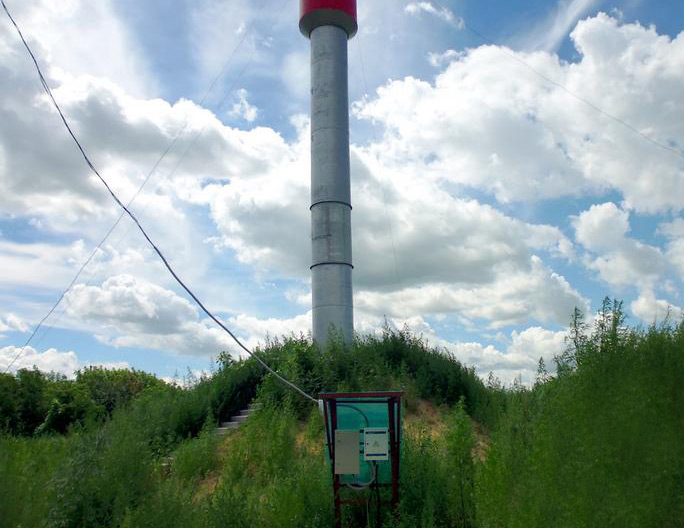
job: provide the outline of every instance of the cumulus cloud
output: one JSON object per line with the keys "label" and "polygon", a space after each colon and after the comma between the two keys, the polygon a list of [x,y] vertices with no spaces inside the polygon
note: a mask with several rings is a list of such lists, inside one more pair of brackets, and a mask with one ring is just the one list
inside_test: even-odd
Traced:
{"label": "cumulus cloud", "polygon": [[540,358],[544,360],[549,370],[553,370],[553,362],[554,358],[562,353],[566,345],[565,340],[567,333],[566,331],[554,331],[539,327],[531,327],[521,331],[513,331],[511,335],[511,341],[507,349],[508,353],[525,356],[530,360],[535,360],[535,364],[532,367],[528,362],[528,367],[536,369],[537,363]]}
{"label": "cumulus cloud", "polygon": [[[185,204],[207,206],[220,236],[214,238],[239,261],[276,276],[306,281],[309,257],[308,168],[308,132],[303,121],[297,121],[298,137],[289,143],[271,128],[257,127],[247,132],[222,125],[212,114],[185,100],[172,106],[164,101],[136,99],[108,81],[82,76],[75,77],[56,72],[51,80],[57,85],[55,93],[89,145],[101,145],[107,155],[97,154],[115,189],[125,196],[133,193],[144,172],[187,121],[191,133],[204,131],[173,178],[162,186],[168,196],[142,193],[139,207],[170,255],[185,255],[184,261],[199,277],[203,250],[186,242],[193,240],[183,209]],[[560,314],[550,304],[531,309],[537,301],[551,302],[551,297],[534,294],[546,276],[561,295],[561,308],[584,302],[581,296],[539,259],[546,255],[571,258],[572,244],[556,227],[523,223],[479,202],[456,197],[434,177],[434,162],[426,149],[418,164],[402,165],[402,159],[385,155],[391,139],[379,144],[354,148],[354,166],[356,284],[360,299],[383,313],[389,298],[379,300],[383,295],[402,290],[423,292],[407,307],[425,307],[425,292],[434,296],[426,305],[429,312],[460,310],[465,319],[484,319],[488,325],[500,326],[529,317],[544,323]],[[89,226],[110,201],[84,172],[83,165],[67,141],[54,145],[55,157],[35,156],[21,148],[11,148],[12,139],[33,135],[32,121],[7,111],[23,128],[16,134],[8,127],[2,144],[7,146],[0,187],[4,184],[5,207],[21,215],[42,215],[52,228]],[[36,89],[16,96],[28,98],[19,104],[47,117],[51,112]],[[474,306],[484,295],[499,291],[510,293],[502,309]],[[62,158],[71,160],[57,171],[62,180],[49,181],[55,170],[34,166],[37,160],[54,168]],[[107,321],[113,314],[89,313],[91,320]],[[386,263],[390,256],[398,262],[394,273],[389,273]],[[127,337],[119,337],[119,344],[134,342],[130,327]],[[54,143],[54,134],[45,134],[43,146]],[[16,61],[20,51],[10,48],[7,57]],[[178,153],[169,154],[168,164],[180,162]],[[449,292],[446,303],[438,292],[443,286]],[[137,275],[133,263],[124,271]],[[183,224],[188,236],[176,232]],[[117,214],[111,209],[105,223]],[[71,217],[57,213],[68,210]]]}
{"label": "cumulus cloud", "polygon": [[588,303],[564,278],[545,267],[537,257],[532,257],[529,262],[529,270],[501,269],[501,276],[489,284],[469,285],[430,284],[419,288],[408,288],[386,294],[375,292],[361,292],[356,297],[357,304],[361,309],[400,316],[406,313],[432,315],[457,313],[463,321],[472,325],[479,323],[491,328],[499,328],[509,325],[522,324],[530,320],[548,323],[565,323],[575,306],[587,309]]}
{"label": "cumulus cloud", "polygon": [[669,260],[674,265],[678,272],[680,279],[684,281],[684,219],[678,218],[671,222],[663,222],[659,227],[659,233],[665,236],[668,240],[666,252]]}
{"label": "cumulus cloud", "polygon": [[[454,197],[432,181],[386,167],[372,149],[354,148],[352,160],[354,208],[353,246],[357,300],[363,308],[381,313],[393,313],[401,308],[388,309],[389,305],[400,305],[412,314],[465,310],[465,317],[481,317],[500,325],[531,317],[544,322],[561,314],[563,323],[574,306],[586,303],[563,279],[541,264],[537,251],[565,259],[573,258],[572,243],[556,227],[525,223],[507,216],[490,206]],[[288,278],[306,279],[309,262],[309,211],[301,205],[308,203],[308,155],[305,140],[301,137],[293,146],[276,141],[271,157],[262,174],[232,178],[229,184],[210,184],[204,191],[224,245],[233,250],[239,260]],[[535,294],[537,289],[551,291],[561,295],[554,297]],[[542,285],[546,279],[554,286],[548,290]],[[496,310],[494,304],[510,307]]]}
{"label": "cumulus cloud", "polygon": [[[40,352],[31,347],[26,347],[22,355],[14,363],[10,368],[10,372],[15,372],[22,369],[29,369],[36,368],[45,372],[55,372],[69,376],[73,376],[74,372],[81,367],[75,352],[61,352],[53,348]],[[21,350],[21,347],[11,346],[0,348],[0,371],[4,372]]]}
{"label": "cumulus cloud", "polygon": [[[389,319],[390,325],[396,328],[408,328],[417,335],[421,336],[428,344],[451,354],[466,366],[475,368],[476,372],[480,377],[485,378],[491,373],[501,380],[509,384],[518,378],[527,384],[534,382],[538,366],[539,358],[543,359],[550,374],[555,371],[554,358],[564,350],[566,331],[555,331],[537,326],[512,331],[509,335],[498,335],[503,346],[485,345],[479,342],[451,341],[439,337],[429,323],[421,317],[414,317],[407,320]],[[380,320],[365,316],[365,322],[375,326],[376,330],[380,328]]]}
{"label": "cumulus cloud", "polygon": [[389,82],[378,90],[377,97],[366,99],[355,106],[357,116],[384,125],[383,152],[386,159],[396,168],[425,174],[442,181],[490,192],[501,202],[547,199],[613,190],[623,194],[627,207],[644,213],[683,209],[684,205],[684,159],[656,146],[539,77],[510,55],[656,140],[680,150],[684,129],[684,103],[679,95],[684,87],[684,33],[673,40],[639,24],[623,24],[604,14],[579,22],[570,36],[581,58],[577,63],[563,63],[555,54],[518,52],[487,45],[466,51],[431,82],[410,77]]}
{"label": "cumulus cloud", "polygon": [[311,321],[311,310],[306,313],[290,318],[281,319],[275,318],[269,318],[261,319],[256,317],[243,314],[229,318],[228,323],[230,328],[235,330],[241,335],[245,337],[245,344],[251,348],[265,344],[269,339],[280,338],[284,336],[293,336],[308,335],[310,331]]}
{"label": "cumulus cloud", "polygon": [[0,372],[4,372],[10,364],[9,372],[14,373],[23,369],[31,369],[35,368],[46,373],[54,372],[72,378],[78,370],[91,366],[109,369],[129,369],[130,365],[126,361],[103,362],[93,362],[81,363],[74,351],[63,352],[51,347],[41,352],[30,346],[24,348],[23,353],[19,355],[22,347],[12,346],[0,347]]}
{"label": "cumulus cloud", "polygon": [[678,220],[662,223],[659,228],[659,233],[665,236],[668,240],[665,250],[641,242],[629,236],[630,226],[630,214],[613,203],[595,204],[572,219],[576,234],[576,239],[587,251],[582,260],[587,267],[596,272],[605,283],[618,288],[637,288],[637,298],[630,303],[631,312],[639,319],[649,324],[658,321],[663,321],[667,315],[673,320],[681,319],[682,310],[675,302],[657,298],[658,289],[673,298],[679,298],[679,287],[669,277],[680,268],[681,230],[683,224]]}
{"label": "cumulus cloud", "polygon": [[[586,263],[612,285],[642,284],[644,296],[665,268],[663,251],[629,238],[629,212],[680,210],[684,204],[683,163],[539,79],[493,45],[434,56],[433,64],[443,69],[432,83],[409,77],[390,82],[354,106],[355,115],[384,126],[384,136],[369,144],[352,146],[355,277],[359,330],[378,328],[383,315],[406,319],[427,331],[424,317],[452,315],[464,324],[487,328],[565,323],[574,306],[587,307],[587,299],[554,269],[557,262],[573,262],[577,248],[558,227],[513,218],[492,199],[490,205],[466,197],[470,189],[491,194],[499,202],[535,200],[616,190],[624,196],[624,206],[604,205],[580,214],[575,223],[577,243],[588,252]],[[55,68],[46,52],[47,71],[58,99],[117,192],[130,197],[170,140],[188,123],[188,134],[168,157],[162,172],[176,171],[158,193],[144,192],[137,203],[142,217],[178,266],[200,280],[212,257],[196,235],[211,239],[218,256],[257,271],[257,282],[263,277],[293,280],[298,298],[306,298],[309,258],[309,133],[305,119],[295,118],[296,138],[286,139],[273,128],[257,127],[247,131],[225,125],[212,113],[188,101],[168,102],[131,95],[134,91],[77,70]],[[7,95],[0,104],[0,207],[3,213],[36,220],[49,233],[85,231],[93,240],[118,214],[109,199],[88,175],[35,82],[21,49],[4,33],[0,50],[0,86]],[[682,138],[684,36],[672,40],[637,24],[623,25],[604,14],[579,23],[571,37],[582,56],[578,63],[566,64],[550,53],[519,53],[517,57],[661,142]],[[106,246],[96,261],[96,285],[79,285],[66,300],[68,317],[80,320],[105,343],[210,356],[231,346],[225,335],[202,319],[196,308],[170,289],[158,267],[144,268],[149,255],[139,245],[125,250]],[[0,266],[11,271],[0,278],[6,286],[62,284],[88,253],[88,243],[26,244],[0,243]],[[266,336],[308,329],[308,313],[284,320],[254,317],[241,308],[228,320],[252,344]],[[477,361],[484,365],[528,368],[539,358],[522,358],[522,344],[504,350],[481,346]],[[429,13],[456,24],[456,17],[426,1],[408,4],[408,14]],[[541,331],[510,337],[535,351],[533,337],[550,350],[557,339]],[[206,22],[222,8],[216,1],[199,2],[192,23]],[[248,14],[231,22],[225,46],[242,37]],[[684,264],[684,255],[676,236],[670,236],[666,258]],[[282,64],[306,68],[305,54],[289,52]],[[246,120],[254,116],[245,92],[237,109]],[[460,345],[464,358],[478,347],[472,343]],[[212,71],[216,57],[206,56],[202,68]],[[202,216],[201,230],[187,211]],[[645,302],[635,305],[635,312],[646,314]],[[197,138],[181,164],[182,153]]]}
{"label": "cumulus cloud", "polygon": [[577,240],[593,254],[587,260],[588,267],[598,272],[602,280],[614,286],[635,286],[641,289],[650,289],[664,274],[667,270],[669,263],[659,248],[644,244],[627,236],[629,229],[629,212],[620,209],[613,203],[596,204],[573,219]]}
{"label": "cumulus cloud", "polygon": [[[118,212],[102,187],[89,172],[35,79],[35,72],[27,69],[25,52],[14,43],[10,47],[0,49],[2,60],[0,83],[5,94],[0,109],[3,126],[0,130],[0,206],[4,214],[20,215],[38,219],[44,228],[65,230],[86,229],[95,221],[98,231],[105,231],[97,222],[111,225]],[[195,120],[203,111],[184,101],[173,106],[157,100],[142,104],[108,81],[87,77],[72,77],[47,67],[48,82],[54,87],[55,96],[84,142],[86,148],[114,189],[125,200],[133,194],[158,155],[171,142],[171,138],[182,128],[189,113],[195,112]],[[159,214],[171,214],[168,200],[151,195],[140,199],[145,206]]]}
{"label": "cumulus cloud", "polygon": [[684,315],[684,309],[665,300],[661,299],[657,299],[653,291],[647,290],[640,295],[637,299],[629,305],[634,315],[648,324],[661,323],[667,320],[675,323],[680,321]]}
{"label": "cumulus cloud", "polygon": [[[555,370],[554,358],[564,350],[566,331],[553,331],[537,326],[518,331],[512,331],[510,335],[505,337],[506,345],[502,348],[477,342],[451,341],[440,337],[426,319],[420,316],[414,316],[409,318],[393,317],[380,317],[373,312],[358,308],[355,315],[356,331],[362,335],[371,334],[379,335],[386,324],[395,330],[407,328],[416,335],[424,339],[429,345],[451,354],[465,365],[474,367],[478,375],[484,378],[491,372],[504,382],[511,383],[519,377],[526,384],[534,382],[539,360],[543,358],[550,373]],[[299,316],[283,319],[264,319],[248,316],[231,317],[229,324],[245,337],[251,347],[266,343],[267,339],[287,335],[306,335],[309,328],[310,312]]]}
{"label": "cumulus cloud", "polygon": [[229,336],[213,324],[200,318],[197,308],[191,303],[174,292],[130,275],[120,275],[109,278],[100,286],[77,285],[66,295],[68,315],[91,324],[99,340],[116,347],[136,347],[161,350],[188,355],[213,356],[234,346]]}

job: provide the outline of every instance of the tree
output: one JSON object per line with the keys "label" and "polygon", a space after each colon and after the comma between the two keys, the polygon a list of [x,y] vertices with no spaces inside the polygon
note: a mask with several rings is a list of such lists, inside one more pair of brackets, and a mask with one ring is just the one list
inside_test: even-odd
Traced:
{"label": "tree", "polygon": [[545,383],[551,379],[551,377],[548,372],[543,357],[539,358],[537,373],[536,378],[536,384],[541,384]]}
{"label": "tree", "polygon": [[115,408],[128,404],[131,400],[145,389],[150,387],[163,385],[163,382],[152,375],[141,371],[122,369],[115,370],[98,367],[90,367],[77,372],[76,385],[84,388],[95,403],[101,407],[106,415],[111,415]]}
{"label": "tree", "polygon": [[584,319],[584,313],[576,306],[571,317],[569,333],[565,338],[566,347],[562,354],[553,358],[556,363],[558,376],[562,376],[574,370],[580,361],[589,339],[587,335],[588,327]]}
{"label": "tree", "polygon": [[17,395],[19,414],[19,422],[17,428],[18,433],[28,435],[32,435],[43,422],[48,409],[49,403],[46,397],[46,391],[49,383],[47,377],[38,370],[34,368],[33,370],[22,369],[17,374],[18,386]]}
{"label": "tree", "polygon": [[10,374],[0,374],[0,432],[4,431],[11,432],[16,432],[19,422],[18,382],[14,376]]}
{"label": "tree", "polygon": [[473,449],[475,445],[475,439],[469,417],[465,408],[465,399],[461,397],[452,414],[447,439],[447,447],[449,454],[449,463],[451,467],[451,487],[450,496],[457,498],[450,503],[457,509],[453,518],[459,519],[458,528],[468,528],[474,525],[475,515],[475,509],[473,496],[474,492],[474,466],[472,456]]}

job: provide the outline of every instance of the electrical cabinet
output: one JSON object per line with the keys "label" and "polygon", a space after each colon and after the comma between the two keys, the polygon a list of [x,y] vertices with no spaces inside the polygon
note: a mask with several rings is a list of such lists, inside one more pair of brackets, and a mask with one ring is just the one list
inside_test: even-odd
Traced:
{"label": "electrical cabinet", "polygon": [[335,433],[334,462],[335,460],[335,474],[340,475],[350,474],[357,475],[360,473],[360,459],[359,455],[360,449],[360,436],[358,430],[341,430],[337,429]]}
{"label": "electrical cabinet", "polygon": [[389,461],[389,451],[388,430],[385,428],[364,428],[364,461]]}

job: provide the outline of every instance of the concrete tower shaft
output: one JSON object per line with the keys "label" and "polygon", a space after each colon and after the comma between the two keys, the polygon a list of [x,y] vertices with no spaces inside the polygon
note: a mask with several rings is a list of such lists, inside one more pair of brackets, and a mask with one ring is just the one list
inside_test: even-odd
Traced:
{"label": "concrete tower shaft", "polygon": [[326,346],[332,331],[338,332],[346,343],[351,343],[353,336],[351,209],[349,138],[348,68],[347,42],[357,31],[355,0],[302,0],[300,26],[301,32],[311,40],[311,210],[313,321],[313,339],[320,346]]}

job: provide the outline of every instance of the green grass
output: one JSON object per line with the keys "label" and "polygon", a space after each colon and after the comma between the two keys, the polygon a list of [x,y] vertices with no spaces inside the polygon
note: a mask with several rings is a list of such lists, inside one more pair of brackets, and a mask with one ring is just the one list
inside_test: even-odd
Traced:
{"label": "green grass", "polygon": [[[408,414],[403,444],[400,520],[385,515],[384,527],[532,528],[537,527],[684,527],[684,351],[684,325],[667,325],[645,330],[624,328],[619,304],[609,305],[590,334],[577,318],[567,353],[560,358],[561,374],[529,389],[482,384],[470,369],[404,332],[358,341],[353,350],[317,352],[305,338],[272,343],[260,353],[278,370],[309,391],[402,388],[407,392],[404,411]],[[104,418],[88,422],[75,421],[64,434],[42,432],[37,425],[33,436],[0,436],[0,528],[9,527],[332,527],[332,480],[323,455],[323,424],[316,408],[285,389],[250,360],[233,362],[224,357],[216,374],[183,391],[151,383],[129,399],[125,392],[108,391],[106,376],[95,376],[99,401],[116,402]],[[244,406],[256,396],[266,405],[237,432],[222,438],[210,434],[216,423]],[[346,526],[373,526],[374,500],[366,506],[344,508]],[[485,429],[490,430],[486,458],[473,457],[473,448]],[[49,390],[49,385],[33,375],[26,381]],[[113,376],[118,387],[135,379]],[[26,415],[34,425],[43,419],[36,413]],[[433,415],[421,415],[429,400]],[[473,417],[481,423],[476,439]]]}

